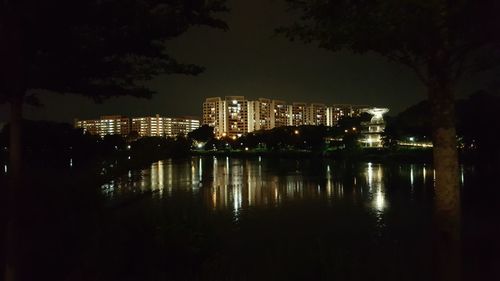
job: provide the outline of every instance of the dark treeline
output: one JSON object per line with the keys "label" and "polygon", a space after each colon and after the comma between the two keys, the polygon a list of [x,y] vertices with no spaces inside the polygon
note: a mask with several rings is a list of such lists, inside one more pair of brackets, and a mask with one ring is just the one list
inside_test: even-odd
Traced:
{"label": "dark treeline", "polygon": [[[456,123],[459,146],[463,151],[474,152],[479,161],[490,159],[500,159],[500,148],[497,143],[497,136],[500,129],[500,123],[497,122],[498,118],[498,110],[500,107],[500,96],[492,95],[485,92],[478,92],[465,99],[460,99],[456,101]],[[386,136],[387,144],[390,145],[396,143],[401,140],[408,140],[411,138],[416,141],[431,141],[431,119],[429,101],[424,101],[410,107],[396,116],[387,118]]]}
{"label": "dark treeline", "polygon": [[[236,151],[247,152],[311,152],[319,154],[326,154],[337,151],[352,154],[360,151],[359,139],[364,128],[362,123],[371,119],[369,113],[358,117],[343,117],[335,127],[318,126],[293,126],[279,127],[269,130],[261,130],[246,134],[236,139],[215,137],[213,128],[205,125],[187,135],[174,138],[162,137],[148,137],[138,138],[135,133],[127,137],[116,135],[108,135],[103,138],[94,135],[84,134],[81,129],[75,129],[70,124],[45,121],[23,121],[23,128],[25,135],[23,142],[24,157],[27,162],[40,161],[44,163],[69,158],[80,160],[111,159],[126,157],[132,157],[150,161],[164,158],[189,155],[192,149],[208,151],[227,152]],[[463,151],[472,152],[481,159],[500,159],[500,151],[495,139],[500,128],[497,111],[500,106],[500,97],[481,92],[477,92],[466,99],[457,100],[456,126],[460,145]],[[431,141],[429,105],[428,101],[424,101],[410,107],[394,117],[386,117],[385,146],[397,149],[397,141]],[[9,128],[8,123],[0,133],[0,144],[2,148],[1,158],[6,159],[8,150]]]}
{"label": "dark treeline", "polygon": [[[102,137],[88,134],[84,134],[82,130],[73,128],[70,124],[45,121],[38,121],[24,120],[23,127],[24,136],[22,145],[24,161],[32,164],[36,163],[41,164],[54,164],[65,163],[68,158],[74,159],[77,163],[86,162],[92,162],[98,160],[111,160],[123,158],[132,158],[147,161],[155,160],[167,157],[183,156],[189,153],[192,142],[185,137],[180,136],[175,138],[153,137],[136,138],[132,137],[123,137],[119,135],[109,135]],[[2,148],[2,152],[1,157],[6,159],[9,147],[8,143],[9,135],[9,125],[6,125],[0,133],[0,144]]]}
{"label": "dark treeline", "polygon": [[210,151],[232,151],[236,150],[245,151],[270,152],[283,151],[298,151],[319,153],[323,153],[330,150],[343,149],[355,149],[359,148],[357,140],[359,138],[362,127],[362,123],[370,119],[370,114],[364,114],[358,117],[343,117],[335,127],[303,125],[301,126],[291,126],[277,127],[270,130],[260,130],[246,134],[239,138],[235,139],[228,137],[218,139],[214,137],[204,138],[206,140],[203,149]]}
{"label": "dark treeline", "polygon": [[[46,121],[37,121],[27,120],[23,121],[23,131],[25,136],[22,143],[24,162],[34,164],[55,164],[66,163],[68,159],[72,159],[79,163],[86,162],[92,163],[99,160],[113,161],[117,159],[138,159],[147,162],[170,157],[188,156],[192,149],[200,150],[225,152],[232,151],[253,151],[262,152],[285,151],[313,152],[322,153],[326,151],[344,148],[348,150],[357,149],[362,123],[370,118],[369,114],[365,114],[360,117],[343,117],[336,127],[316,126],[290,126],[252,132],[236,139],[228,138],[216,138],[212,127],[205,125],[185,136],[171,137],[139,137],[133,133],[126,137],[118,135],[107,135],[103,137],[87,134],[69,124]],[[9,149],[9,123],[0,132],[0,144],[2,151],[0,158],[6,160]]]}

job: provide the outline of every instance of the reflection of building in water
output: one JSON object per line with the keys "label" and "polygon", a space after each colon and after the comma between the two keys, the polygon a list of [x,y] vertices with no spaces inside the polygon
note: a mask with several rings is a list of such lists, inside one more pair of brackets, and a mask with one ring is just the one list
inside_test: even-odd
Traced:
{"label": "reflection of building in water", "polygon": [[390,110],[386,108],[370,108],[368,109],[364,109],[363,112],[367,112],[373,116],[369,122],[363,122],[363,129],[361,133],[362,137],[359,139],[363,146],[370,147],[382,147],[382,140],[381,136],[385,129],[385,122],[382,116]]}
{"label": "reflection of building in water", "polygon": [[[154,198],[170,198],[182,193],[193,194],[192,198],[199,198],[209,209],[232,211],[237,218],[240,210],[252,207],[274,207],[289,202],[303,200],[327,200],[328,204],[333,204],[346,198],[351,198],[356,202],[360,200],[366,202],[378,213],[383,212],[387,207],[383,182],[383,171],[381,165],[368,164],[363,170],[364,175],[358,183],[350,183],[352,175],[347,175],[348,181],[342,171],[345,167],[338,169],[333,165],[325,165],[311,175],[307,170],[306,162],[292,163],[285,161],[277,162],[258,158],[252,159],[237,159],[226,157],[217,157],[203,158],[194,157],[188,160],[166,160],[153,163],[149,169],[130,173],[121,179],[107,185],[103,192],[112,195],[129,192],[152,192]],[[276,166],[284,166],[285,174],[274,173]],[[414,169],[415,180],[419,172]],[[344,183],[349,187],[344,190]]]}
{"label": "reflection of building in water", "polygon": [[365,176],[366,174],[366,180],[369,191],[372,197],[372,205],[374,209],[378,212],[383,212],[387,206],[385,198],[385,193],[383,185],[383,173],[382,168],[380,164],[376,164],[368,163],[367,166]]}
{"label": "reflection of building in water", "polygon": [[[237,215],[240,208],[245,208],[255,206],[276,206],[284,202],[304,198],[316,198],[330,194],[333,196],[342,196],[341,183],[333,183],[333,178],[327,179],[326,185],[320,185],[316,182],[312,181],[307,181],[302,174],[291,174],[283,177],[276,175],[269,175],[262,171],[267,168],[262,166],[258,159],[252,160],[245,160],[226,158],[213,158],[213,177],[211,183],[203,188],[203,193],[206,197],[206,201],[212,209],[222,210],[223,209],[232,209]],[[326,191],[328,187],[330,191]]]}

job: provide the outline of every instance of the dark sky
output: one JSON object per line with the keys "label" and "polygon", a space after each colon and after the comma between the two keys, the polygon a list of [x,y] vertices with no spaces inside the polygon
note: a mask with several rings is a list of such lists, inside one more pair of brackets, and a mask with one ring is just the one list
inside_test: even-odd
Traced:
{"label": "dark sky", "polygon": [[[197,77],[175,75],[159,77],[150,83],[151,87],[159,93],[150,100],[131,98],[116,98],[97,105],[87,99],[72,95],[47,94],[40,97],[45,106],[41,108],[27,108],[25,112],[26,118],[73,122],[73,118],[93,118],[107,114],[121,114],[131,116],[137,116],[159,114],[166,116],[191,115],[201,116],[202,103],[207,96],[243,95],[250,99],[261,97],[281,99],[291,102],[296,101],[310,102],[368,104],[376,106],[390,107],[392,115],[425,98],[425,89],[416,79],[411,71],[402,66],[388,62],[384,59],[373,55],[354,55],[347,53],[333,53],[297,42],[290,42],[283,38],[274,36],[274,28],[290,22],[291,17],[285,11],[284,0],[229,0],[230,13],[224,16],[231,29],[226,32],[205,28],[194,28],[169,43],[168,50],[179,61],[206,66],[206,71]],[[0,120],[7,119],[7,107],[0,107]],[[465,90],[460,91],[459,96],[469,94],[475,87],[468,85]]]}

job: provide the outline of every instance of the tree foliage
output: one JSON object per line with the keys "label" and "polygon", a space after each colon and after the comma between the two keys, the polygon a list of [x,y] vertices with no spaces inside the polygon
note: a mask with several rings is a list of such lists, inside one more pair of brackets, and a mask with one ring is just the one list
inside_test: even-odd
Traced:
{"label": "tree foliage", "polygon": [[28,0],[8,0],[0,2],[0,52],[2,64],[0,66],[0,101],[8,102],[14,98],[26,95],[26,101],[37,102],[35,95],[43,89],[63,93],[75,93],[87,96],[97,101],[110,97],[129,95],[139,97],[149,97],[154,93],[144,86],[144,82],[158,75],[175,73],[190,74],[199,74],[204,68],[191,64],[179,63],[165,52],[166,41],[182,34],[190,27],[200,25],[224,29],[228,28],[224,22],[213,17],[215,13],[227,11],[223,0],[77,0],[70,1],[52,0],[43,1]]}
{"label": "tree foliage", "polygon": [[500,19],[497,15],[500,11],[500,2],[495,0],[462,0],[456,1],[434,0],[355,0],[323,0],[317,1],[287,0],[291,10],[299,11],[302,17],[290,26],[279,28],[279,32],[283,33],[292,40],[298,39],[307,42],[316,43],[321,47],[333,51],[347,49],[356,53],[375,52],[391,60],[405,65],[414,70],[422,82],[428,85],[437,79],[447,79],[454,82],[468,71],[476,71],[486,69],[498,64],[500,56],[498,31],[500,27]]}
{"label": "tree foliage", "polygon": [[214,132],[214,128],[210,126],[206,125],[204,125],[188,133],[188,137],[196,141],[206,142],[214,138],[215,137]]}

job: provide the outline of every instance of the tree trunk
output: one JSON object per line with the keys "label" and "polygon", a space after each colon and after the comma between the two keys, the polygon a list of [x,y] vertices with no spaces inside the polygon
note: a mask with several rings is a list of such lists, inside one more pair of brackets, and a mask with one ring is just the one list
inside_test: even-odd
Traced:
{"label": "tree trunk", "polygon": [[8,172],[9,180],[9,184],[7,192],[7,219],[5,239],[5,264],[4,281],[12,281],[16,280],[16,269],[18,265],[19,233],[17,232],[19,228],[19,216],[18,211],[20,207],[18,200],[22,185],[22,139],[21,135],[22,127],[22,114],[23,98],[21,96],[12,98],[11,102],[10,123],[9,158],[9,168]]}
{"label": "tree trunk", "polygon": [[433,154],[435,174],[435,205],[434,224],[434,257],[437,260],[434,262],[437,280],[460,280],[461,273],[460,220],[460,200],[458,154],[456,137],[455,120],[454,99],[452,85],[446,80],[441,80],[431,84],[429,91],[429,99],[431,107],[432,122],[433,128]]}
{"label": "tree trunk", "polygon": [[4,280],[9,281],[13,281],[18,279],[17,275],[20,271],[17,267],[18,263],[19,235],[19,216],[18,211],[22,209],[18,200],[22,184],[22,142],[21,135],[23,102],[26,88],[25,73],[25,44],[22,20],[16,4],[11,5],[8,0],[4,7],[11,7],[1,14],[2,18],[2,29],[0,33],[0,56],[2,64],[0,68],[0,90],[5,94],[10,105],[10,125],[9,156],[8,173],[9,181],[6,193],[7,202],[6,206],[5,255],[5,263]]}
{"label": "tree trunk", "polygon": [[20,178],[21,174],[22,166],[22,139],[21,135],[22,127],[22,117],[23,97],[16,97],[12,99],[11,103],[10,122],[10,128],[9,151],[9,172],[11,179],[16,179]]}

